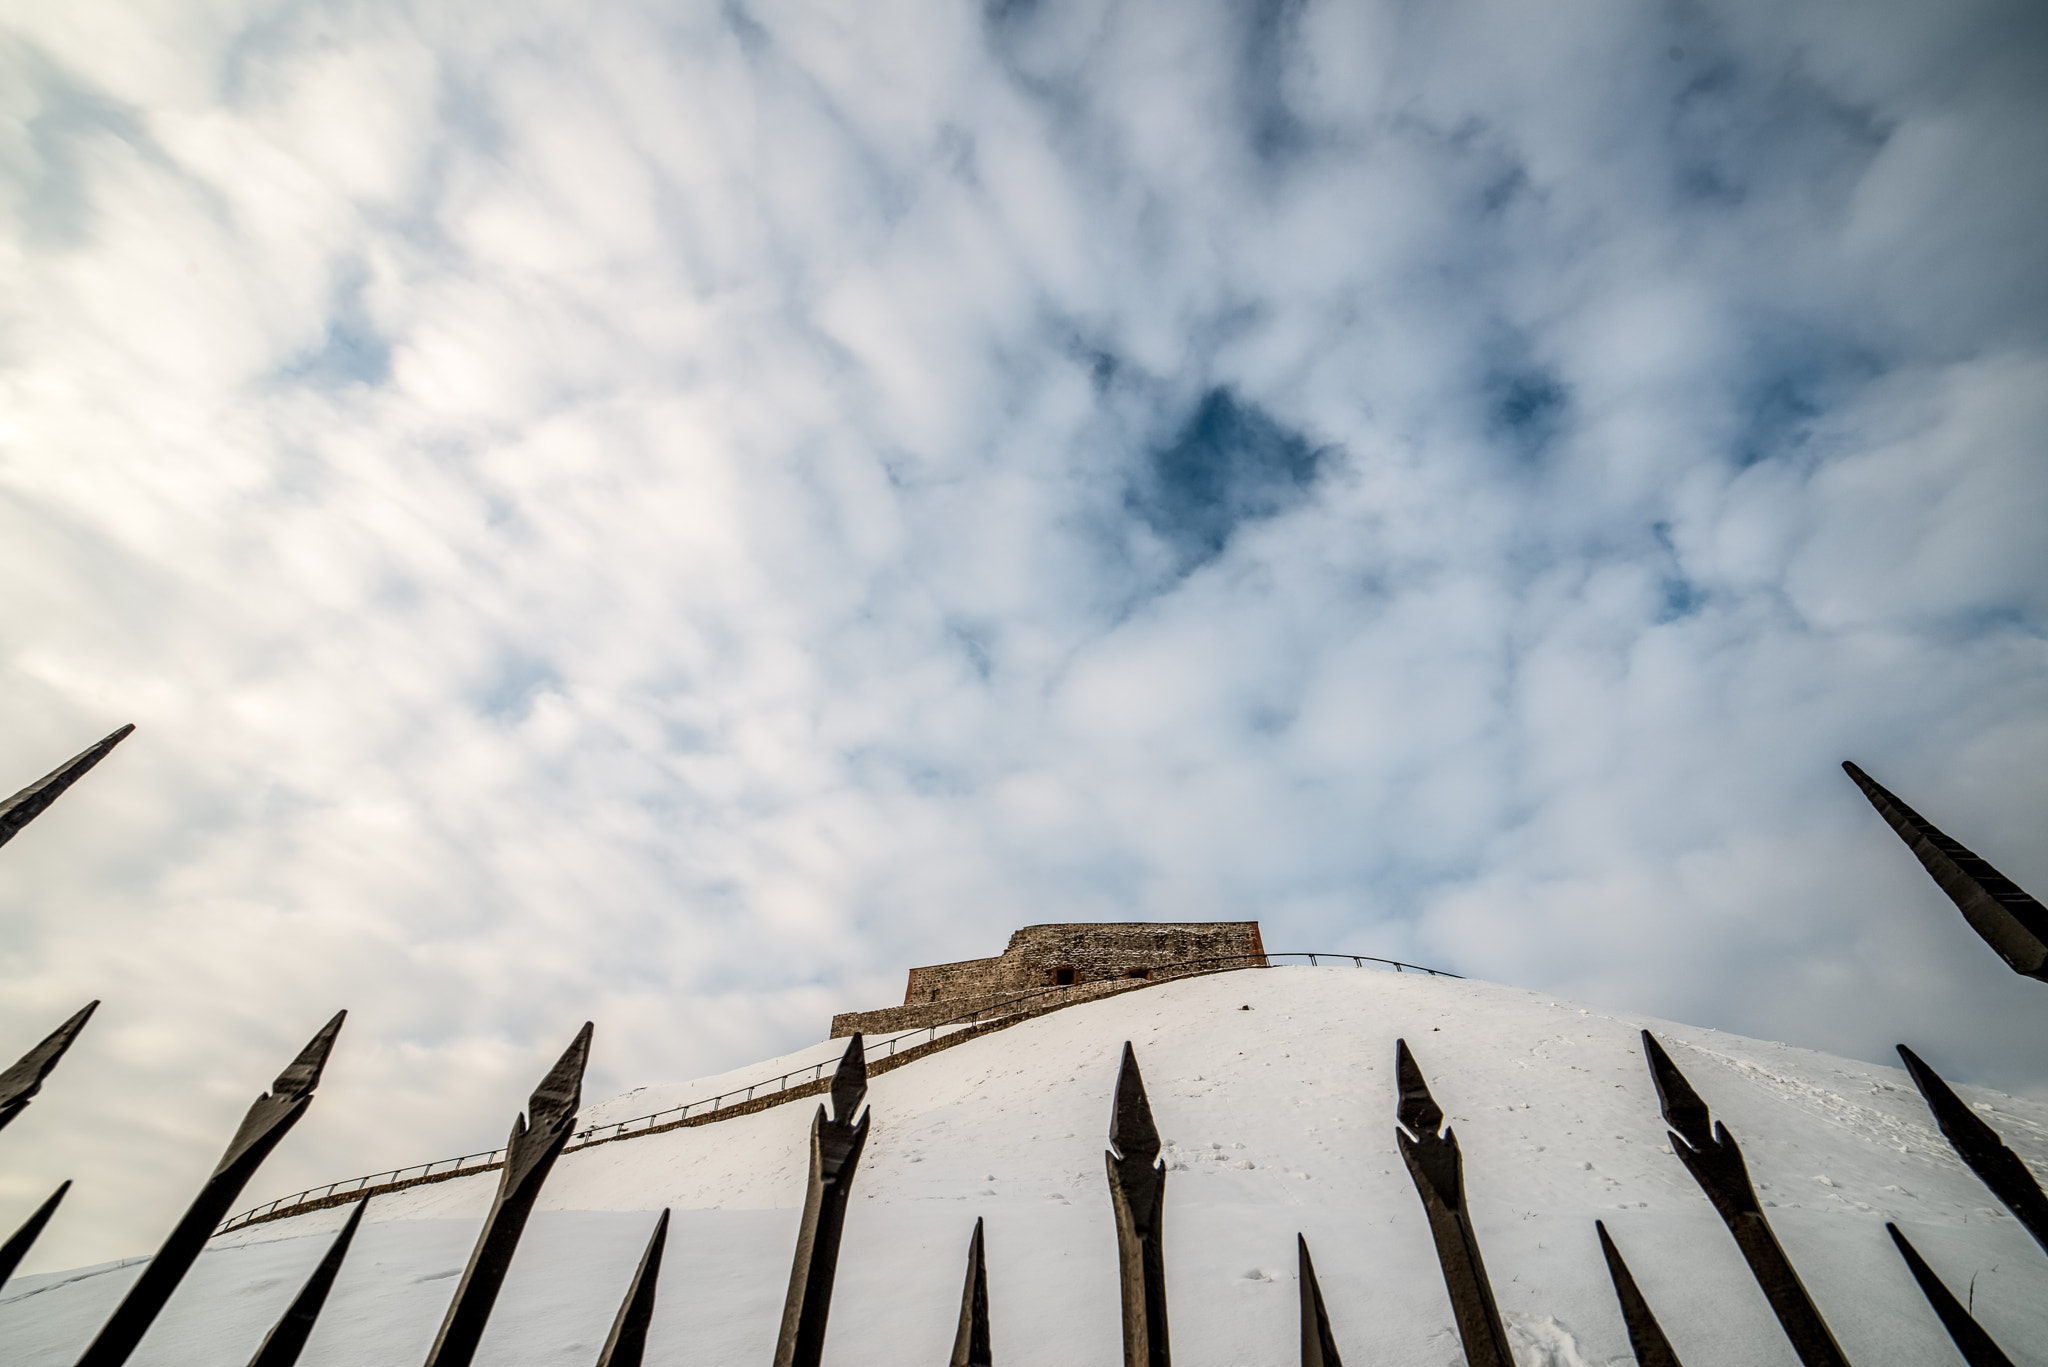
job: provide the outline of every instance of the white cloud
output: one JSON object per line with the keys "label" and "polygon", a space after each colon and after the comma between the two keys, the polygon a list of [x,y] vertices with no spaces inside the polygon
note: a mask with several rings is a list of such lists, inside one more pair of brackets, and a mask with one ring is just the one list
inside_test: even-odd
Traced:
{"label": "white cloud", "polygon": [[[0,765],[24,781],[124,719],[142,729],[0,858],[0,1028],[25,1045],[91,995],[109,1003],[46,1094],[10,1132],[9,1209],[79,1178],[43,1266],[141,1251],[159,1234],[255,1091],[336,1005],[353,1009],[325,1095],[251,1195],[493,1144],[532,1081],[586,1015],[599,1022],[592,1094],[762,1058],[898,991],[905,966],[989,952],[1030,920],[1259,915],[1271,944],[1382,953],[1872,1058],[1901,1038],[1964,1077],[2039,1090],[2041,1005],[1978,945],[1834,765],[1851,756],[2037,893],[2048,887],[2032,841],[2045,798],[2041,263],[2025,232],[2044,201],[2039,34],[2019,5],[1954,16],[1722,7],[1670,22],[1624,5],[1535,21],[1512,7],[1309,6],[1250,24],[1239,6],[891,6],[856,26],[810,6],[295,10],[69,5],[15,18],[0,77],[8,291],[0,318]],[[1210,469],[1190,427],[1209,401],[1321,455],[1312,481]],[[1203,511],[1201,488],[1231,489],[1236,523]]]}

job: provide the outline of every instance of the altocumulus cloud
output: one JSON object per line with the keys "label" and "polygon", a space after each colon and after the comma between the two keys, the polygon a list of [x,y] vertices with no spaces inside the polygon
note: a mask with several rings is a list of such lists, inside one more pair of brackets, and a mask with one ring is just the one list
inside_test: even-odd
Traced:
{"label": "altocumulus cloud", "polygon": [[81,1179],[41,1266],[143,1252],[203,1173],[248,1097],[337,1005],[353,1009],[324,1097],[251,1196],[495,1143],[532,1079],[587,1015],[600,1023],[591,1093],[725,1068],[816,1037],[830,1010],[889,1001],[907,964],[982,954],[1031,920],[1258,916],[1273,946],[1357,949],[1879,1060],[1902,1038],[1960,1077],[2039,1092],[2048,1004],[1979,946],[1835,767],[1851,756],[2024,884],[2048,892],[2048,471],[2048,37],[2039,5],[1504,4],[713,4],[73,4],[15,7],[0,52],[0,162],[8,251],[0,347],[0,787],[24,781],[125,719],[139,733],[0,858],[0,1028],[24,1046],[90,996],[108,1002],[46,1096],[10,1131],[4,1226],[64,1175]]}

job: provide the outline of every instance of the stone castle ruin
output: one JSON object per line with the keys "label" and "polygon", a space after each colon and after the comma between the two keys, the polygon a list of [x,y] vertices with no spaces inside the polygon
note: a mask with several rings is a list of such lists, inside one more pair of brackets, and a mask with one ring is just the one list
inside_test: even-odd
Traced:
{"label": "stone castle ruin", "polygon": [[1257,921],[1173,923],[1065,923],[1028,926],[1015,932],[1001,956],[910,969],[904,1005],[834,1016],[831,1038],[946,1024],[980,1008],[998,1007],[1059,989],[1058,998],[1069,1000],[1109,994],[1145,983],[1225,969],[1268,966]]}

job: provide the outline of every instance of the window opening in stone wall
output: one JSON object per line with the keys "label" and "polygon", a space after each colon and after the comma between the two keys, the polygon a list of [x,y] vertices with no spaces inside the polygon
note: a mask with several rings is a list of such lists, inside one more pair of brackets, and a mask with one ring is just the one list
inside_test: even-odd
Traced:
{"label": "window opening in stone wall", "polygon": [[1126,977],[1133,979],[1149,979],[1151,971],[1149,968],[1134,968],[1127,970]]}
{"label": "window opening in stone wall", "polygon": [[1053,980],[1055,985],[1062,986],[1073,985],[1077,979],[1077,970],[1072,967],[1061,967],[1053,970]]}

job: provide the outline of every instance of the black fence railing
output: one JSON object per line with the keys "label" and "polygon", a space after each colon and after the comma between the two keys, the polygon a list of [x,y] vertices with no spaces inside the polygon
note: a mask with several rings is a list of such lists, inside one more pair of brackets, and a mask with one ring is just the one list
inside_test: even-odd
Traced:
{"label": "black fence railing", "polygon": [[[977,1006],[942,1021],[864,1042],[864,1055],[870,1064],[989,1021],[1038,1011],[1064,998],[1075,1004],[1205,973],[1267,967],[1275,960],[1306,960],[1310,967],[1324,964],[1381,965],[1403,972],[1458,978],[1460,974],[1375,956],[1321,951],[1203,957],[1147,966],[1155,976],[1144,978],[1107,978],[1045,988]],[[502,1166],[506,1151],[501,1148],[386,1171],[309,1188],[239,1213],[220,1224],[216,1234],[287,1215],[303,1206],[335,1203],[332,1198],[363,1198],[389,1190],[494,1170]],[[578,1131],[563,1150],[564,1154],[595,1145],[665,1131],[725,1109],[737,1116],[748,1103],[824,1081],[826,1060],[646,1115]]]}

